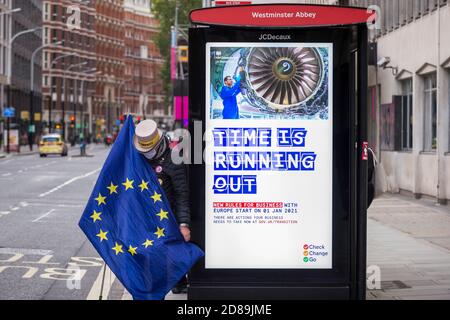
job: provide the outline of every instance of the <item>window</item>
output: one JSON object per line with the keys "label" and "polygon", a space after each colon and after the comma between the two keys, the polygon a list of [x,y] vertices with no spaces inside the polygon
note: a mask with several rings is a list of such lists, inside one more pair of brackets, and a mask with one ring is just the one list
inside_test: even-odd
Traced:
{"label": "window", "polygon": [[44,44],[48,44],[50,43],[49,38],[49,29],[50,28],[46,27],[44,29]]}
{"label": "window", "polygon": [[413,124],[413,94],[412,79],[408,79],[401,82],[402,87],[401,112],[401,150],[412,150]]}
{"label": "window", "polygon": [[50,5],[47,1],[44,5],[44,21],[50,21]]}
{"label": "window", "polygon": [[46,51],[44,54],[44,69],[48,69],[49,67],[49,52]]}
{"label": "window", "polygon": [[437,147],[437,77],[435,73],[425,76],[424,80],[425,84],[424,100],[424,151],[435,151]]}

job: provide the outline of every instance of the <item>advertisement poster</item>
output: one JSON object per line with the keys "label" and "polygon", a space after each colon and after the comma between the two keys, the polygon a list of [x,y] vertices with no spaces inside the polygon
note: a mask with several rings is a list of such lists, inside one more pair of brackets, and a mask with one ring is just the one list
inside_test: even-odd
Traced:
{"label": "advertisement poster", "polygon": [[[18,152],[19,150],[19,130],[15,129],[10,129],[9,134],[9,151],[12,152]],[[6,150],[7,142],[8,141],[7,138],[8,135],[7,130],[4,130],[3,138],[4,142],[4,150]]]}
{"label": "advertisement poster", "polygon": [[205,219],[205,268],[228,269],[332,269],[332,113],[332,74],[333,48],[331,43],[206,43],[206,80]]}

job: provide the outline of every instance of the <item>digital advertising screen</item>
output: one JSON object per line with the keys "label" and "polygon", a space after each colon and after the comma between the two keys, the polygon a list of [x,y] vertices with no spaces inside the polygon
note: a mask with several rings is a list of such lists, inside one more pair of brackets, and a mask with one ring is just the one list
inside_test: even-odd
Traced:
{"label": "digital advertising screen", "polygon": [[206,46],[206,62],[205,199],[205,268],[210,269],[332,269],[332,224],[333,94],[333,43],[237,43],[209,42]]}

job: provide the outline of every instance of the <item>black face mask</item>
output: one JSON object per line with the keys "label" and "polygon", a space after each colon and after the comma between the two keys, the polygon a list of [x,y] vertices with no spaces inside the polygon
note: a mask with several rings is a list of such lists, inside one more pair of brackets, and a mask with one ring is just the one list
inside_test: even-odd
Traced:
{"label": "black face mask", "polygon": [[153,159],[161,157],[162,155],[166,150],[168,144],[167,143],[167,139],[164,135],[161,139],[161,140],[157,146],[155,148],[148,152],[143,154],[148,160],[153,160]]}

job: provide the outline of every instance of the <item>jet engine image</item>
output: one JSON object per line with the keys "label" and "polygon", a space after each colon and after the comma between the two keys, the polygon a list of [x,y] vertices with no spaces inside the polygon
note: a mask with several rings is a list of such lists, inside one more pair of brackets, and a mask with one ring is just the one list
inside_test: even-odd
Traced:
{"label": "jet engine image", "polygon": [[254,97],[255,102],[265,102],[260,107],[278,112],[285,112],[289,110],[296,109],[300,104],[304,103],[314,96],[320,86],[323,79],[323,66],[321,57],[316,48],[306,47],[255,47],[249,53],[247,59],[247,81],[249,89],[249,95]]}

